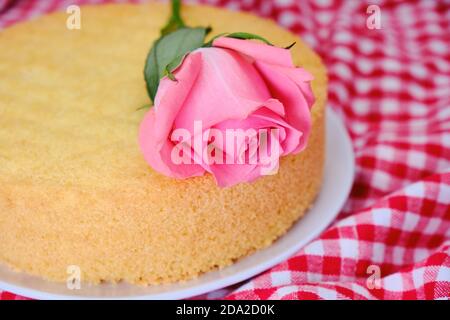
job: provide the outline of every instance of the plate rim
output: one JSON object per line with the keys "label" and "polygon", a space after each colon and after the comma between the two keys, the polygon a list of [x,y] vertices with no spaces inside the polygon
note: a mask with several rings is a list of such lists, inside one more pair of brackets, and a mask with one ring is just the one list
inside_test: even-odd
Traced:
{"label": "plate rim", "polygon": [[[275,244],[292,232],[295,226],[302,223],[304,217],[295,222],[286,233],[269,246],[239,260],[232,265],[219,270],[208,272],[195,279],[181,283],[170,284],[165,286],[188,286],[177,290],[145,294],[108,296],[94,295],[66,294],[44,291],[6,282],[1,279],[3,272],[17,274],[22,277],[28,277],[37,281],[41,280],[48,283],[48,281],[35,276],[13,271],[1,264],[0,269],[0,289],[28,298],[37,299],[73,300],[106,299],[134,299],[138,300],[147,299],[163,300],[168,299],[184,299],[197,296],[236,284],[252,277],[273,267],[289,258],[322,233],[336,218],[349,196],[355,175],[355,158],[351,140],[344,125],[335,111],[328,107],[326,111],[326,150],[325,171],[330,169],[330,158],[329,154],[330,148],[330,130],[334,136],[340,138],[341,145],[339,149],[350,161],[343,164],[347,171],[343,184],[339,186],[341,191],[333,204],[333,213],[328,215],[326,220],[322,221],[318,227],[307,235],[300,241],[259,264],[245,268],[230,275],[217,279],[206,280],[203,284],[201,278],[234,267],[235,268],[245,260],[262,254],[273,248]],[[310,210],[317,206],[318,199],[323,192],[327,182],[325,178],[318,197]],[[189,287],[189,283],[193,283],[193,287]],[[59,284],[52,284],[66,286],[63,283]]]}

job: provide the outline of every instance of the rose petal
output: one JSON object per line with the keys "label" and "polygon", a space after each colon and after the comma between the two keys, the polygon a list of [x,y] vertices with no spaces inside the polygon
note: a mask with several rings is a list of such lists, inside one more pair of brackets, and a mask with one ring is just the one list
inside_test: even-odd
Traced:
{"label": "rose petal", "polygon": [[305,148],[311,127],[311,120],[310,107],[308,101],[300,88],[296,83],[292,81],[290,77],[283,72],[283,69],[277,69],[270,65],[260,62],[256,62],[255,64],[263,77],[274,96],[283,104],[286,114],[286,122],[303,133],[299,144],[292,153],[297,153]]}
{"label": "rose petal", "polygon": [[286,75],[298,86],[304,95],[308,103],[309,108],[311,109],[315,101],[315,97],[314,97],[310,82],[315,78],[307,71],[302,68],[289,68],[274,66],[271,67]]}
{"label": "rose petal", "polygon": [[270,110],[263,108],[254,113],[252,116],[271,123],[273,127],[278,127],[278,129],[282,128],[283,131],[280,130],[280,143],[284,151],[282,155],[286,155],[294,152],[297,148],[301,140],[303,133],[299,130],[295,128],[288,123],[282,118],[274,113]]}
{"label": "rose petal", "polygon": [[170,140],[170,136],[173,122],[176,116],[190,92],[193,86],[201,68],[201,54],[192,54],[187,57],[183,63],[182,67],[178,68],[176,72],[177,82],[165,78],[161,80],[157,95],[155,101],[155,105],[145,116],[141,124],[139,134],[139,143],[145,159],[155,170],[168,176],[179,178],[183,178],[200,175],[204,173],[204,169],[200,166],[194,164],[188,165],[175,165],[171,158],[171,153],[174,143]]}
{"label": "rose petal", "polygon": [[201,121],[204,128],[208,128],[226,119],[244,119],[263,105],[273,109],[277,113],[284,114],[283,106],[278,102],[271,99],[270,92],[255,66],[239,54],[230,50],[214,48],[197,49],[196,53],[201,53],[201,71],[187,98],[184,102],[175,119],[174,126],[178,128],[185,128],[192,132],[195,121]]}
{"label": "rose petal", "polygon": [[213,42],[213,46],[216,47],[231,49],[246,55],[250,57],[256,61],[259,61],[271,64],[276,65],[287,67],[294,67],[291,54],[289,50],[261,43],[258,43],[253,41],[237,39],[225,37],[220,37]]}

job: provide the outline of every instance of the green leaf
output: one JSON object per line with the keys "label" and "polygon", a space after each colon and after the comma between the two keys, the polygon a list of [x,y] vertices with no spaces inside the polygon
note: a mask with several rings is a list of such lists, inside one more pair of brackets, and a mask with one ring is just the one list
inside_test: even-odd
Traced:
{"label": "green leaf", "polygon": [[171,73],[182,61],[186,54],[198,48],[202,47],[209,28],[181,28],[174,32],[168,34],[162,37],[155,42],[147,57],[144,72],[148,93],[152,101],[154,101],[160,80],[167,74],[167,69]]}
{"label": "green leaf", "polygon": [[215,40],[219,38],[227,35],[227,33],[223,33],[219,34],[215,36],[209,41],[202,46],[206,48],[212,47],[212,45],[214,41]]}
{"label": "green leaf", "polygon": [[243,32],[235,32],[237,33],[232,33],[227,35],[226,37],[239,39],[246,40],[259,40],[263,42],[268,45],[273,46],[273,44],[264,38],[260,36],[254,34]]}
{"label": "green leaf", "polygon": [[177,81],[174,75],[173,76],[173,71],[179,67],[182,63],[187,54],[188,53],[178,56],[171,62],[165,67],[165,75],[170,79],[173,81]]}
{"label": "green leaf", "polygon": [[152,106],[152,104],[145,104],[143,105],[139,108],[136,109],[136,111],[139,111],[144,109],[151,108]]}

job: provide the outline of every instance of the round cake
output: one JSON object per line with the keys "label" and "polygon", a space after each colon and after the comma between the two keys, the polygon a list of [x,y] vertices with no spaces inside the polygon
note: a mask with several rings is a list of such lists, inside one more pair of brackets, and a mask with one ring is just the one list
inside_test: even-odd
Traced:
{"label": "round cake", "polygon": [[306,149],[297,155],[282,157],[278,174],[259,178],[254,183],[243,183],[227,188],[219,188],[211,175],[180,180],[167,177],[156,172],[146,163],[140,151],[137,137],[140,123],[146,111],[138,108],[149,103],[143,76],[143,64],[153,41],[159,36],[159,31],[169,15],[169,6],[162,4],[142,5],[110,5],[81,7],[81,30],[71,30],[66,27],[67,14],[63,12],[53,14],[8,28],[0,34],[0,262],[14,269],[55,281],[66,281],[68,265],[80,266],[83,281],[92,283],[124,281],[135,284],[158,284],[187,280],[214,269],[224,267],[243,257],[269,245],[286,232],[312,205],[321,185],[324,156],[325,107],[327,92],[326,70],[319,57],[296,36],[266,19],[205,6],[185,6],[182,14],[190,26],[209,25],[213,28],[212,36],[226,32],[243,31],[261,34],[278,46],[284,47],[295,42],[292,53],[295,64],[308,70],[314,77],[312,85],[316,101],[312,109],[312,129]]}

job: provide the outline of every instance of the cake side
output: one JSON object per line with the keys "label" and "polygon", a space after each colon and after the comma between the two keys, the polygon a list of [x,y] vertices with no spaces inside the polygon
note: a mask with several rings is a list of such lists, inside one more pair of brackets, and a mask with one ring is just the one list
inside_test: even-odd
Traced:
{"label": "cake side", "polygon": [[[187,7],[183,14],[191,25],[210,24],[214,29],[214,34],[243,30],[263,34],[277,45],[284,46],[296,41],[293,54],[296,63],[304,67],[314,75],[313,89],[317,100],[312,110],[313,127],[307,149],[300,154],[282,159],[279,174],[258,179],[255,183],[238,185],[227,189],[218,189],[210,175],[181,181],[162,176],[151,170],[142,159],[136,140],[137,129],[143,113],[135,109],[147,102],[141,68],[150,45],[168,13],[166,5],[150,4],[145,6],[111,5],[96,7],[83,7],[83,27],[79,33],[65,29],[66,14],[58,13],[8,29],[0,35],[0,46],[8,49],[0,51],[0,69],[8,80],[0,90],[0,261],[17,269],[58,281],[66,281],[68,264],[81,266],[83,281],[93,282],[125,280],[132,283],[155,284],[189,279],[214,268],[228,265],[237,259],[268,245],[285,232],[311,205],[320,187],[324,157],[324,108],[326,100],[326,71],[317,55],[295,36],[269,21],[246,14],[226,11],[208,7]],[[36,44],[43,48],[36,53]]]}

